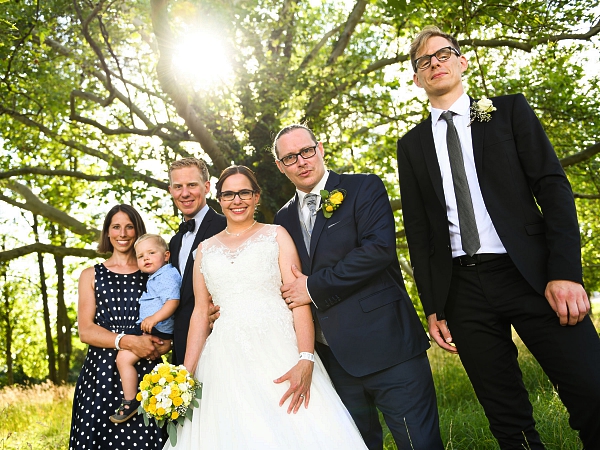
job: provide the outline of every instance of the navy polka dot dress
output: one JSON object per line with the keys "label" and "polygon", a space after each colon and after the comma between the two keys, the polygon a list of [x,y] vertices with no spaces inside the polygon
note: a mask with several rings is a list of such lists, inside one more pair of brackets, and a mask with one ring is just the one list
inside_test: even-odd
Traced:
{"label": "navy polka dot dress", "polygon": [[[116,358],[117,350],[110,348],[99,348],[90,346],[76,385],[73,404],[69,450],[150,449],[161,449],[163,445],[162,433],[153,420],[145,427],[142,415],[136,415],[121,425],[113,423],[108,418],[119,407],[123,395],[120,378],[116,366]],[[95,265],[95,286],[96,308],[95,323],[113,332],[121,332],[133,327],[138,319],[139,305],[138,300],[145,287],[147,276],[139,271],[131,274],[119,274],[109,271],[103,264]],[[136,364],[139,380],[157,364],[143,359]]]}

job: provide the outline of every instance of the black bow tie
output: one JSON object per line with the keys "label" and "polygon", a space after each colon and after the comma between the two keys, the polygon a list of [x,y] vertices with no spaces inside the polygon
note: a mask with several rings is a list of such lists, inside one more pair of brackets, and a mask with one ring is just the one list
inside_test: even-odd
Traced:
{"label": "black bow tie", "polygon": [[195,219],[191,219],[181,223],[179,226],[179,232],[184,234],[188,232],[194,232],[195,226]]}

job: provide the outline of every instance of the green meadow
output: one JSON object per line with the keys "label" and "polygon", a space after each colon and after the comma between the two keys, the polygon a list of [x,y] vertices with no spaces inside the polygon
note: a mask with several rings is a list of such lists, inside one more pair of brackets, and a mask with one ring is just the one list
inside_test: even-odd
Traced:
{"label": "green meadow", "polygon": [[[49,384],[7,387],[0,390],[0,450],[67,450],[73,390],[73,386],[54,386]],[[488,428],[487,420],[477,400],[458,357],[434,347],[429,351],[437,392],[442,436],[446,449],[475,450],[499,449]],[[517,337],[516,340],[520,353],[519,357],[525,383],[530,394],[540,435],[548,450],[580,450],[582,446],[576,434],[568,425],[568,415],[556,392],[535,360]],[[396,450],[391,435],[386,434],[385,450]],[[596,319],[596,326],[600,325],[600,320]]]}

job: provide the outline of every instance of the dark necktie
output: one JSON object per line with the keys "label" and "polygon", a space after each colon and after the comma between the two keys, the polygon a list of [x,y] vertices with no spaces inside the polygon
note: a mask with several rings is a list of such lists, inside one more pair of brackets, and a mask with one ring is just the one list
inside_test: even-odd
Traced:
{"label": "dark necktie", "polygon": [[478,251],[481,245],[476,224],[475,216],[470,192],[465,170],[462,151],[458,134],[453,122],[453,112],[447,111],[440,115],[447,123],[447,135],[446,135],[449,158],[457,206],[462,246],[467,255],[472,256]]}
{"label": "dark necktie", "polygon": [[195,219],[191,219],[181,223],[179,226],[179,232],[183,234],[187,233],[188,232],[193,232],[195,228]]}

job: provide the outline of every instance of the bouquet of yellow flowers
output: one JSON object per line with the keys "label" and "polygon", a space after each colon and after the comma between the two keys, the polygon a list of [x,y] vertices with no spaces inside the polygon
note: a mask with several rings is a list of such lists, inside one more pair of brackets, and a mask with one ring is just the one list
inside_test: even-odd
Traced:
{"label": "bouquet of yellow flowers", "polygon": [[166,422],[167,430],[172,446],[176,446],[177,436],[176,423],[182,425],[186,418],[191,420],[192,414],[191,406],[198,407],[199,405],[196,399],[201,399],[202,384],[194,379],[183,365],[176,366],[168,363],[160,363],[150,373],[145,375],[139,385],[140,391],[137,395],[137,399],[141,404],[138,410],[138,414],[143,414],[144,421],[147,426],[150,418],[154,419],[159,427],[163,427]]}

